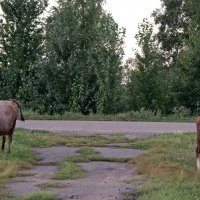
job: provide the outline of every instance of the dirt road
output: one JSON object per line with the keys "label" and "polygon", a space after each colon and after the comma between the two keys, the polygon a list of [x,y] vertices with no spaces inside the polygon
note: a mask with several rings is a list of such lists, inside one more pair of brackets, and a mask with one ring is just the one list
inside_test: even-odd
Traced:
{"label": "dirt road", "polygon": [[106,135],[111,134],[123,134],[128,136],[137,137],[144,137],[155,133],[178,132],[192,132],[196,131],[195,123],[184,123],[162,122],[131,122],[109,121],[67,121],[45,120],[26,120],[25,122],[17,121],[17,127],[29,129],[41,130],[45,130],[56,133],[69,134],[75,134],[84,136],[85,135],[91,135],[97,133]]}

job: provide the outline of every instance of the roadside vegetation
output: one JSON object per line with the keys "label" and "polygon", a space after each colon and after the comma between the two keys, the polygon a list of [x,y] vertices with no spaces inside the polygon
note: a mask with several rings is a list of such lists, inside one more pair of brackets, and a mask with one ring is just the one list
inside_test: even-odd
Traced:
{"label": "roadside vegetation", "polygon": [[136,165],[137,169],[136,169],[138,176],[134,179],[138,184],[138,188],[137,192],[133,192],[132,196],[136,196],[138,200],[153,200],[157,199],[172,200],[187,200],[189,199],[198,200],[200,195],[199,186],[200,188],[200,174],[196,171],[195,150],[195,139],[196,135],[193,133],[181,133],[177,134],[168,134],[153,136],[148,138],[142,139],[138,139],[132,144],[127,147],[149,150],[143,155],[139,156],[131,161],[132,164]]}
{"label": "roadside vegetation", "polygon": [[143,108],[138,111],[131,111],[123,113],[113,114],[97,114],[99,113],[94,114],[84,115],[80,113],[68,112],[66,112],[62,114],[56,114],[52,115],[46,114],[40,114],[29,109],[25,109],[23,112],[25,119],[36,120],[79,120],[100,121],[173,121],[178,122],[176,121],[183,122],[194,122],[195,116],[190,115],[190,114],[191,113],[184,109],[180,109],[173,113],[174,114],[166,115],[162,115],[161,112],[154,112],[150,110],[146,110]]}

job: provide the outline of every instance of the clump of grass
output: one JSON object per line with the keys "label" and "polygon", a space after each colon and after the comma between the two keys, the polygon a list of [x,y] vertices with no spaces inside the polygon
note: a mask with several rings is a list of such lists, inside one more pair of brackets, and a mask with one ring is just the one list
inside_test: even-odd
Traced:
{"label": "clump of grass", "polygon": [[53,179],[60,180],[73,179],[81,177],[84,173],[83,169],[76,164],[72,162],[68,161],[60,161],[59,164],[59,169],[52,177]]}
{"label": "clump of grass", "polygon": [[13,198],[14,198],[14,194],[12,193],[13,192],[8,189],[8,187],[7,189],[5,185],[1,184],[0,187],[0,199],[3,200],[9,200]]}
{"label": "clump of grass", "polygon": [[117,162],[126,162],[130,160],[130,159],[123,158],[107,157],[102,156],[101,154],[90,147],[82,147],[76,152],[79,154],[73,155],[68,157],[67,160],[73,162],[85,162],[96,161],[100,161]]}
{"label": "clump of grass", "polygon": [[66,187],[63,183],[57,182],[46,182],[36,185],[42,189],[55,188],[62,188]]}
{"label": "clump of grass", "polygon": [[35,193],[31,193],[24,196],[17,197],[12,200],[59,200],[58,197],[57,198],[54,194],[47,192],[37,192]]}
{"label": "clump of grass", "polygon": [[0,183],[4,183],[7,179],[8,178],[14,177],[17,172],[20,168],[22,164],[23,163],[16,162],[18,161],[1,160],[0,167]]}

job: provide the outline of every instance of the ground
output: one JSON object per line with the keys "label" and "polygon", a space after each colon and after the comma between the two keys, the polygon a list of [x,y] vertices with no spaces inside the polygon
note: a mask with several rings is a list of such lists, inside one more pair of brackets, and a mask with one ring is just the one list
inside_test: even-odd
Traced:
{"label": "ground", "polygon": [[[68,147],[60,146],[44,148],[34,148],[33,151],[40,155],[41,158],[40,165],[33,166],[31,169],[20,171],[20,173],[24,176],[13,178],[11,183],[7,186],[18,195],[24,195],[31,192],[45,191],[49,191],[55,193],[59,198],[67,200],[70,199],[93,200],[103,200],[101,199],[110,200],[119,200],[123,198],[121,193],[131,191],[134,186],[131,181],[134,173],[134,169],[132,165],[131,165],[126,162],[116,162],[94,161],[85,163],[81,163],[77,164],[86,172],[81,178],[69,180],[54,180],[50,177],[58,170],[58,166],[56,166],[53,162],[65,159],[69,156],[76,154],[79,148]],[[112,158],[131,158],[140,154],[144,152],[143,151],[131,149],[108,147],[93,147],[94,150],[101,153],[103,157]],[[45,186],[46,183],[47,187],[40,187],[43,185]]]}

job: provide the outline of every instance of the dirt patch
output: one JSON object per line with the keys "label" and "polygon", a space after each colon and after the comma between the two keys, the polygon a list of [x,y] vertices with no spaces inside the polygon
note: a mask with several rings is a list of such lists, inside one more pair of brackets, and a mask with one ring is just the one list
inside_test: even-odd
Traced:
{"label": "dirt patch", "polygon": [[[44,183],[54,183],[59,182],[65,187],[57,188],[45,188],[45,190],[52,192],[56,194],[62,199],[66,200],[70,199],[93,200],[122,200],[121,193],[126,192],[133,188],[133,185],[128,183],[131,181],[127,181],[133,176],[134,170],[132,166],[127,163],[105,162],[90,162],[88,163],[78,163],[86,172],[83,178],[73,180],[57,181],[51,179],[51,176],[57,171],[58,167],[54,165],[40,166],[34,166],[29,170],[24,170],[19,173],[24,174],[29,174],[32,176],[19,177],[12,179],[12,183],[7,186],[14,191],[18,195],[23,195],[27,193],[32,192],[44,191],[44,190],[37,185]],[[79,148],[72,148],[61,146],[55,146],[57,147],[41,148],[34,148],[34,151],[41,156],[43,162],[52,162],[64,159],[76,153]],[[93,149],[101,153],[105,157],[128,158],[136,156],[144,152],[142,151],[130,149],[123,149],[107,147],[100,148],[94,147]]]}
{"label": "dirt patch", "polygon": [[79,148],[68,147],[64,146],[53,146],[55,147],[43,148],[33,148],[33,151],[37,153],[42,159],[41,163],[42,162],[52,162],[62,160],[68,157],[69,156],[74,155]]}
{"label": "dirt patch", "polygon": [[40,188],[37,187],[37,185],[43,183],[43,182],[52,181],[48,179],[52,176],[52,174],[56,172],[58,168],[57,166],[33,166],[30,170],[26,170],[20,171],[20,173],[25,174],[34,174],[30,176],[25,176],[19,177],[12,179],[12,183],[7,186],[14,191],[16,195],[23,195],[27,193],[33,192],[40,191]]}
{"label": "dirt patch", "polygon": [[88,163],[82,163],[78,164],[86,171],[85,177],[80,179],[66,181],[69,187],[59,190],[53,190],[60,198],[65,199],[70,199],[93,200],[117,200],[122,199],[119,193],[132,189],[133,185],[126,182],[133,174],[133,168],[126,163],[101,162],[92,162]]}
{"label": "dirt patch", "polygon": [[132,158],[137,156],[144,152],[145,151],[135,149],[119,148],[114,148],[110,147],[112,148],[104,147],[94,147],[93,149],[98,152],[100,152],[104,157],[108,157],[125,158]]}

